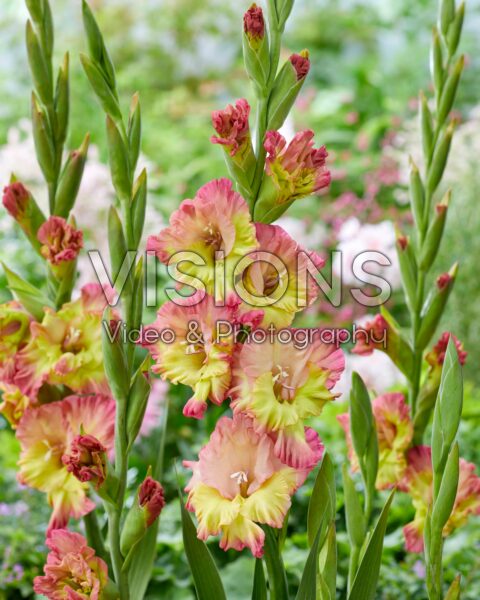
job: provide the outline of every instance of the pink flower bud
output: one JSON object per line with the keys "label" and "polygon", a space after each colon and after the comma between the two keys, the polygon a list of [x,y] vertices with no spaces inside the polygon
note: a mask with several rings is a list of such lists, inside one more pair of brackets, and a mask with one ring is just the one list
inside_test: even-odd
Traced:
{"label": "pink flower bud", "polygon": [[408,246],[409,242],[407,237],[403,235],[402,235],[397,238],[397,241],[402,251],[406,250],[406,249]]}
{"label": "pink flower bud", "polygon": [[141,485],[138,491],[138,501],[140,506],[145,510],[146,516],[146,523],[147,527],[151,526],[161,512],[165,504],[164,493],[162,485],[158,481],[154,480],[151,476],[147,476]]}
{"label": "pink flower bud", "polygon": [[74,260],[83,246],[83,232],[76,229],[62,218],[57,216],[52,216],[39,228],[37,236],[42,245],[40,252],[49,263],[56,266],[63,262],[68,262]]}
{"label": "pink flower bud", "polygon": [[468,354],[464,349],[463,343],[455,336],[449,332],[444,332],[441,336],[437,343],[433,348],[426,356],[427,362],[433,367],[443,365],[450,336],[452,337],[456,347],[460,364],[464,366]]}
{"label": "pink flower bud", "polygon": [[445,289],[449,284],[452,279],[452,276],[448,273],[443,273],[438,277],[436,281],[437,287],[441,290]]}
{"label": "pink flower bud", "polygon": [[250,8],[244,13],[244,31],[250,41],[258,41],[264,38],[265,32],[265,25],[262,8],[253,3]]}
{"label": "pink flower bud", "polygon": [[249,143],[250,138],[249,127],[249,120],[250,106],[246,99],[239,99],[234,106],[229,104],[224,110],[212,112],[212,124],[218,136],[211,136],[211,142],[223,145],[230,151],[230,155],[234,156],[244,144]]}
{"label": "pink flower bud", "polygon": [[13,218],[18,221],[24,217],[27,210],[30,198],[30,195],[28,191],[21,182],[14,182],[4,188],[3,193],[3,204],[6,209]]}
{"label": "pink flower bud", "polygon": [[295,69],[298,81],[305,78],[309,71],[310,65],[309,54],[307,50],[304,50],[298,54],[292,54],[289,58],[292,65]]}
{"label": "pink flower bud", "polygon": [[69,453],[63,455],[62,461],[66,466],[68,471],[74,474],[76,478],[83,482],[92,482],[97,489],[103,484],[106,478],[107,467],[106,466],[106,449],[97,438],[91,435],[78,435],[72,441]]}

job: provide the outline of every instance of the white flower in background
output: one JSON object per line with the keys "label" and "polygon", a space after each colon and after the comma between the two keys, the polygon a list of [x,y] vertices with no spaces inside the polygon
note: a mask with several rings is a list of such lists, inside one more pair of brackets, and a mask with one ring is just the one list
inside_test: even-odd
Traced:
{"label": "white flower in background", "polygon": [[355,371],[359,373],[368,389],[372,391],[377,395],[384,393],[390,390],[395,386],[404,384],[405,378],[386,354],[378,350],[374,350],[372,354],[368,356],[362,356],[345,353],[345,369],[340,380],[334,389],[342,395],[348,395],[350,391],[352,374]]}
{"label": "white flower in background", "polygon": [[395,245],[396,240],[394,226],[389,220],[376,224],[363,224],[354,216],[343,223],[337,237],[339,242],[337,248],[342,254],[342,263],[343,269],[342,276],[343,282],[349,285],[358,285],[359,281],[353,274],[352,265],[355,258],[363,252],[372,251],[380,252],[388,258],[391,264],[385,267],[374,262],[367,262],[364,269],[373,274],[383,277],[395,289],[400,286],[401,281],[397,255]]}

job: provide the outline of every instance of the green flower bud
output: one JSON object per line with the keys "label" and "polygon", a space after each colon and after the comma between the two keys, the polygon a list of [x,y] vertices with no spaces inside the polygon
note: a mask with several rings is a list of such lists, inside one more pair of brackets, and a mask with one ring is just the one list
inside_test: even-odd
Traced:
{"label": "green flower bud", "polygon": [[129,394],[127,418],[127,438],[130,446],[133,444],[140,430],[145,413],[151,388],[148,378],[148,373],[143,370],[143,364],[135,376]]}
{"label": "green flower bud", "polygon": [[445,37],[450,25],[454,19],[455,15],[455,0],[441,0],[440,4],[440,8],[439,21],[440,29]]}
{"label": "green flower bud", "polygon": [[69,113],[69,55],[67,51],[64,57],[62,65],[59,70],[56,86],[54,105],[56,117],[56,129],[55,133],[57,143],[62,147],[66,138],[68,125]]}
{"label": "green flower bud", "polygon": [[440,38],[438,30],[434,27],[433,32],[433,36],[430,60],[430,67],[431,75],[437,95],[437,99],[440,96],[443,84],[444,75],[442,50]]}
{"label": "green flower bud", "polygon": [[114,92],[116,84],[115,79],[115,71],[107,49],[103,41],[103,37],[90,8],[85,0],[82,0],[82,14],[90,55],[93,62],[97,63],[99,69],[102,73],[110,89]]}
{"label": "green flower bud", "polygon": [[411,310],[414,309],[416,301],[417,279],[417,268],[415,256],[409,238],[402,235],[397,235],[396,246],[402,280],[407,302]]}
{"label": "green flower bud", "polygon": [[113,184],[117,194],[121,201],[126,203],[130,203],[132,189],[131,188],[130,176],[129,155],[123,139],[115,123],[111,117],[107,114],[106,122],[107,136],[109,155],[110,170]]}
{"label": "green flower bud", "polygon": [[254,83],[255,89],[258,96],[262,96],[270,74],[270,57],[268,39],[262,9],[253,3],[244,15],[243,55],[247,72]]}
{"label": "green flower bud", "polygon": [[[112,205],[109,210],[108,217],[108,237],[112,274],[111,272],[112,282],[116,281],[125,260],[128,255],[127,250],[128,250],[126,241],[121,220],[118,213],[117,209]],[[129,277],[125,283],[126,293],[130,289],[131,285]],[[122,290],[116,290],[120,293]]]}
{"label": "green flower bud", "polygon": [[55,151],[53,143],[52,133],[47,115],[40,105],[37,97],[33,91],[31,105],[33,134],[36,153],[38,162],[40,166],[46,181],[51,184],[55,179],[56,173],[55,162]]}
{"label": "green flower bud", "polygon": [[417,230],[422,231],[424,226],[425,189],[418,169],[412,158],[410,156],[410,192],[412,213],[413,215]]}
{"label": "green flower bud", "polygon": [[160,514],[165,504],[163,488],[159,482],[155,480],[148,474],[144,481],[139,487],[133,504],[125,520],[121,535],[120,546],[122,553],[125,557],[133,546],[141,540],[148,528],[153,524]]}
{"label": "green flower bud", "polygon": [[136,167],[140,151],[141,137],[141,112],[138,93],[135,93],[132,99],[129,116],[127,132],[129,151],[129,158],[131,170],[134,172]]}
{"label": "green flower bud", "polygon": [[437,278],[436,284],[426,301],[421,314],[422,321],[417,340],[418,347],[423,349],[427,346],[435,332],[444,310],[447,301],[454,284],[458,270],[458,265],[456,262],[448,273],[444,273]]}
{"label": "green flower bud", "polygon": [[426,185],[427,189],[432,196],[441,181],[448,158],[455,125],[453,121],[447,128],[435,150],[432,161],[431,168],[430,168]]}
{"label": "green flower bud", "polygon": [[144,226],[146,209],[147,191],[147,174],[146,169],[143,169],[134,184],[133,191],[133,198],[131,207],[133,224],[134,244],[138,246],[141,240]]}
{"label": "green flower bud", "polygon": [[431,526],[433,531],[441,533],[453,510],[457,492],[459,477],[459,454],[458,443],[455,441],[449,454],[444,470],[438,474],[441,479],[438,494],[434,502],[431,518]]}
{"label": "green flower bud", "polygon": [[54,213],[59,216],[67,218],[74,205],[80,186],[87,157],[90,137],[87,133],[81,145],[78,149],[71,152],[60,176],[56,195]]}
{"label": "green flower bud", "polygon": [[436,205],[435,210],[435,216],[429,227],[421,253],[420,262],[420,268],[426,271],[428,271],[432,265],[437,255],[441,243],[447,215],[448,206],[451,196],[451,191],[449,190],[446,194],[441,203]]}
{"label": "green flower bud", "polygon": [[38,37],[29,19],[26,26],[26,41],[29,64],[33,79],[35,89],[42,102],[46,105],[51,105],[53,98],[52,81],[47,62]]}
{"label": "green flower bud", "polygon": [[7,186],[3,189],[3,204],[6,209],[19,225],[27,237],[34,249],[38,252],[40,251],[40,243],[37,237],[38,230],[45,221],[44,215],[30,192],[24,187],[22,183],[14,180]]}
{"label": "green flower bud", "polygon": [[268,112],[268,121],[267,130],[278,130],[282,126],[292,107],[302,87],[308,73],[310,66],[309,54],[307,50],[304,50],[298,54],[292,54],[285,63],[276,77],[269,103]]}
{"label": "green flower bud", "polygon": [[432,148],[433,138],[433,121],[432,117],[425,94],[421,91],[420,96],[420,119],[422,138],[423,151],[425,162],[429,165]]}
{"label": "green flower bud", "polygon": [[87,55],[80,53],[80,60],[91,86],[97,97],[104,111],[114,119],[120,121],[122,117],[118,101],[114,93],[113,93],[98,64],[90,59]]}
{"label": "green flower bud", "polygon": [[464,66],[464,56],[462,55],[458,60],[446,81],[440,99],[438,113],[438,123],[444,123],[453,105],[461,76]]}
{"label": "green flower bud", "polygon": [[448,33],[447,38],[448,47],[450,55],[453,56],[457,50],[460,39],[463,26],[464,17],[465,11],[465,4],[463,1],[455,14],[455,18],[449,29]]}
{"label": "green flower bud", "polygon": [[110,388],[115,399],[119,402],[126,402],[128,395],[130,383],[124,348],[120,336],[115,336],[112,341],[114,327],[111,327],[111,320],[107,318],[110,312],[108,306],[105,311],[104,318],[102,325],[102,345],[103,351],[105,372]]}

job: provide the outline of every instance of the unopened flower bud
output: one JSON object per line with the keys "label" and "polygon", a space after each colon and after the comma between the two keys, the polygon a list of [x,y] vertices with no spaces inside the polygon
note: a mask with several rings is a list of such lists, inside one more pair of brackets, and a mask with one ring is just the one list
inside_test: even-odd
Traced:
{"label": "unopened flower bud", "polygon": [[46,219],[30,193],[21,182],[15,181],[3,189],[3,205],[9,213],[16,221],[22,229],[34,248],[39,251],[40,245],[36,235],[39,228]]}
{"label": "unopened flower bud", "polygon": [[441,367],[444,362],[447,348],[450,337],[452,337],[456,347],[460,364],[464,365],[467,357],[467,353],[464,349],[463,343],[455,336],[449,332],[444,332],[431,351],[426,355],[426,359],[431,367]]}
{"label": "unopened flower bud", "polygon": [[148,474],[145,479],[139,487],[137,493],[134,503],[127,515],[121,536],[121,542],[120,542],[122,554],[126,556],[131,548],[143,537],[147,529],[153,524],[160,514],[165,504],[164,494],[162,485]]}
{"label": "unopened flower bud", "polygon": [[83,482],[91,482],[98,490],[103,484],[107,475],[107,466],[106,449],[100,441],[95,437],[91,435],[77,435],[72,441],[69,452],[63,455],[62,461],[66,466],[68,471],[74,474],[76,478]]}
{"label": "unopened flower bud", "polygon": [[304,50],[298,54],[292,54],[289,59],[295,70],[297,76],[297,80],[301,80],[305,78],[309,71],[310,67],[309,52],[306,50]]}
{"label": "unopened flower bud", "polygon": [[265,37],[265,25],[262,8],[253,3],[252,6],[244,13],[244,31],[252,45],[257,45]]}

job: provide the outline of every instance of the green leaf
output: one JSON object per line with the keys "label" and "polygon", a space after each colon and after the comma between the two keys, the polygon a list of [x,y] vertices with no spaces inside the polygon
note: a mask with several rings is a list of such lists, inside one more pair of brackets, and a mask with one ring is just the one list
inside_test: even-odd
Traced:
{"label": "green leaf", "polygon": [[439,486],[438,494],[434,501],[431,518],[431,526],[433,531],[441,533],[451,514],[454,506],[457,493],[459,478],[459,450],[458,443],[455,441],[448,456],[444,471],[441,475],[441,480]]}
{"label": "green leaf", "polygon": [[316,600],[317,588],[318,556],[322,541],[322,535],[321,528],[319,528],[316,535],[308,556],[297,593],[296,600]]}
{"label": "green leaf", "polygon": [[254,579],[252,595],[252,600],[267,600],[267,589],[264,571],[263,566],[262,559],[258,558],[257,557],[255,565]]}
{"label": "green leaf", "polygon": [[383,509],[370,539],[367,546],[355,578],[349,595],[347,600],[374,600],[375,596],[380,568],[383,545],[387,522],[390,506],[394,496],[395,490],[393,490],[390,495]]}
{"label": "green leaf", "polygon": [[318,530],[325,515],[327,524],[334,519],[336,508],[335,479],[334,466],[328,453],[325,453],[319,470],[316,477],[308,507],[307,523],[308,541],[310,547],[313,544]]}
{"label": "green leaf", "polygon": [[327,532],[327,537],[320,552],[319,559],[319,572],[317,578],[317,582],[321,591],[317,590],[317,597],[327,600],[335,600],[336,596],[337,559],[336,533],[334,520],[332,521]]}
{"label": "green leaf", "polygon": [[366,386],[358,373],[354,372],[352,376],[352,387],[350,401],[350,418],[352,441],[355,452],[359,460],[360,468],[366,489],[367,497],[372,496],[374,492],[376,479],[378,468],[378,442],[370,398]]}
{"label": "green leaf", "polygon": [[140,243],[144,226],[146,209],[147,191],[147,174],[146,169],[143,169],[135,182],[133,190],[133,198],[131,208],[132,212],[133,228],[134,242],[137,247]]}
{"label": "green leaf", "polygon": [[181,501],[181,510],[184,547],[194,582],[198,600],[226,600],[225,592],[217,568],[211,555],[205,543],[197,538],[197,534],[196,529],[188,512]]}
{"label": "green leaf", "polygon": [[37,321],[42,321],[45,313],[45,307],[50,307],[53,311],[55,308],[51,301],[45,296],[35,287],[29,283],[2,263],[3,268],[5,272],[8,287],[12,294]]}
{"label": "green leaf", "polygon": [[357,491],[356,491],[354,483],[349,474],[347,464],[342,465],[342,472],[345,504],[346,522],[347,532],[351,543],[353,547],[361,548],[366,535],[366,525],[365,518]]}
{"label": "green leaf", "polygon": [[33,28],[32,23],[28,19],[26,27],[26,42],[29,64],[36,92],[45,105],[50,105],[53,100],[53,91],[52,82],[49,69],[38,37]]}
{"label": "green leaf", "polygon": [[264,548],[265,554],[265,560],[267,568],[269,585],[271,590],[271,597],[277,600],[288,600],[288,587],[285,570],[279,547],[278,541],[276,533],[271,527],[264,526],[265,536],[265,544]]}
{"label": "green leaf", "polygon": [[109,318],[110,308],[106,307],[102,323],[102,349],[104,360],[104,367],[106,376],[114,398],[119,402],[126,402],[128,395],[130,385],[129,374],[125,353],[123,346],[121,335],[117,335],[112,339],[114,332],[110,332],[110,322]]}
{"label": "green leaf", "polygon": [[141,112],[138,93],[135,93],[132,100],[129,117],[127,132],[130,164],[132,172],[134,172],[136,167],[140,151],[141,137]]}

